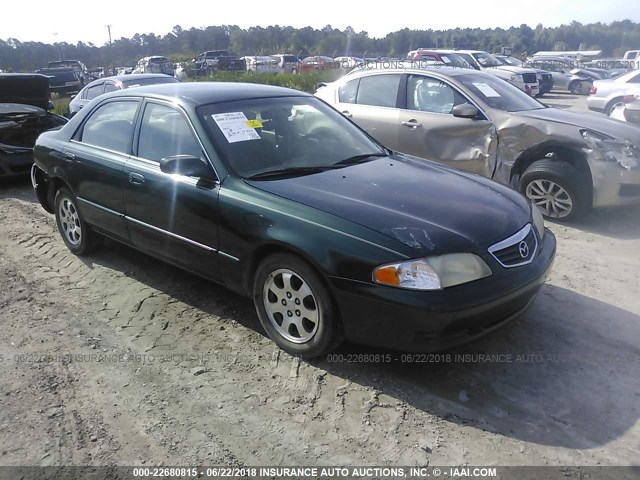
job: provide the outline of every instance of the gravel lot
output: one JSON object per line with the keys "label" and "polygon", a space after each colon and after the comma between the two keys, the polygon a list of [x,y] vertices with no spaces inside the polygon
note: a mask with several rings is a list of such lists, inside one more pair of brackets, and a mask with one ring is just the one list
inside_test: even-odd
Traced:
{"label": "gravel lot", "polygon": [[[76,258],[67,251],[56,229],[54,219],[38,206],[27,179],[0,182],[0,465],[212,465],[572,465],[637,465],[640,440],[640,280],[640,207],[595,212],[578,225],[548,224],[558,238],[558,253],[552,276],[527,315],[492,335],[463,348],[414,363],[402,362],[400,353],[392,363],[329,361],[301,362],[280,352],[263,334],[251,303],[221,288],[112,242],[92,257]],[[554,93],[543,100],[556,106],[586,109],[586,98]],[[347,344],[338,352],[346,359],[359,359],[358,355],[384,352]]]}

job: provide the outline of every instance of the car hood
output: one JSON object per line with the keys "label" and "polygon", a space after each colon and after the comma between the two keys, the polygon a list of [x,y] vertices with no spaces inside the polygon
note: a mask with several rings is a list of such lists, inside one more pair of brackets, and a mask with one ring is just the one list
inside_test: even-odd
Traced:
{"label": "car hood", "polygon": [[530,220],[530,207],[525,198],[504,186],[478,176],[453,170],[431,162],[403,155],[394,156],[311,175],[276,180],[246,181],[252,186],[328,213],[366,227],[396,240],[414,249],[416,256],[468,251],[483,254],[487,247],[516,233]]}
{"label": "car hood", "polygon": [[7,104],[21,104],[32,105],[44,109],[48,108],[49,98],[49,79],[47,76],[38,74],[0,74],[0,103]]}
{"label": "car hood", "polygon": [[637,127],[613,120],[600,114],[591,112],[579,112],[554,108],[515,112],[516,115],[577,127],[596,131],[620,140],[626,140],[636,145],[640,146],[640,131]]}

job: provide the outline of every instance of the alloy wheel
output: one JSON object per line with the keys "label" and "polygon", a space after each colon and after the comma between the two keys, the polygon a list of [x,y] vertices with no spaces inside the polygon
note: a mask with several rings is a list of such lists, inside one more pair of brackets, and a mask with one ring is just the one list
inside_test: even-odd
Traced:
{"label": "alloy wheel", "polygon": [[75,204],[68,198],[63,198],[59,205],[59,219],[62,231],[66,239],[71,245],[76,246],[80,244],[82,237],[82,232],[79,215]]}
{"label": "alloy wheel", "polygon": [[535,180],[528,184],[525,191],[525,195],[537,206],[541,209],[545,216],[552,218],[563,218],[569,215],[573,208],[573,202],[568,192],[560,185],[552,181],[540,179],[541,180]]}
{"label": "alloy wheel", "polygon": [[320,307],[312,290],[302,277],[289,269],[278,269],[271,273],[264,281],[263,296],[264,307],[269,320],[277,333],[287,340],[293,343],[305,343],[311,340],[317,332],[321,316]]}

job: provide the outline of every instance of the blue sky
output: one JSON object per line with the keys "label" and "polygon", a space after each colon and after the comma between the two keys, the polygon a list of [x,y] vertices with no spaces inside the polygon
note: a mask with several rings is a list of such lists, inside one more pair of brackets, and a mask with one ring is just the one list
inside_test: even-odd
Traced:
{"label": "blue sky", "polygon": [[551,0],[520,1],[514,0],[453,0],[446,2],[390,2],[386,4],[357,0],[326,0],[319,2],[306,2],[286,0],[271,0],[267,2],[236,2],[184,0],[177,2],[154,2],[111,0],[104,2],[88,2],[84,0],[63,0],[63,4],[52,4],[50,0],[32,0],[6,3],[3,7],[3,18],[0,24],[0,39],[15,37],[22,41],[40,41],[50,43],[61,41],[72,43],[79,41],[90,42],[101,45],[108,40],[106,25],[112,25],[112,38],[129,37],[137,33],[167,34],[176,23],[186,29],[211,25],[231,24],[243,27],[276,25],[309,26],[320,28],[328,24],[340,29],[351,26],[357,31],[368,31],[370,36],[379,37],[402,28],[421,29],[440,29],[474,27],[485,28],[518,26],[524,23],[534,28],[539,22],[546,26],[555,26],[575,20],[583,23],[604,22],[627,19],[640,23],[640,10],[637,6],[637,0],[604,0],[599,1]]}

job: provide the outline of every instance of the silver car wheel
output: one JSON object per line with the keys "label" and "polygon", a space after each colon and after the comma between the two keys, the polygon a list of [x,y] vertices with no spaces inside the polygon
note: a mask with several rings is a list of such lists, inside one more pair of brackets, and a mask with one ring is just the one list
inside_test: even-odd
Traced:
{"label": "silver car wheel", "polygon": [[570,195],[563,187],[552,181],[548,180],[535,180],[527,185],[525,193],[528,198],[543,211],[544,215],[551,218],[563,218],[567,216],[571,213],[573,206],[573,202]]}
{"label": "silver car wheel", "polygon": [[69,198],[63,198],[59,205],[59,219],[62,230],[67,240],[71,245],[76,246],[80,244],[82,237],[82,233],[79,214],[75,205]]}
{"label": "silver car wheel", "polygon": [[305,343],[311,340],[317,332],[321,316],[320,307],[312,290],[302,277],[293,271],[286,269],[277,269],[266,278],[263,289],[263,301],[265,310],[270,322],[278,334],[292,343]]}

